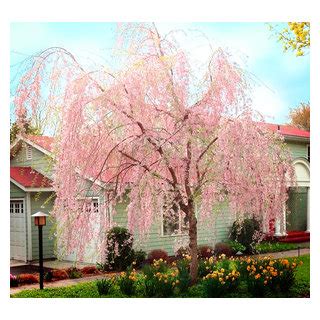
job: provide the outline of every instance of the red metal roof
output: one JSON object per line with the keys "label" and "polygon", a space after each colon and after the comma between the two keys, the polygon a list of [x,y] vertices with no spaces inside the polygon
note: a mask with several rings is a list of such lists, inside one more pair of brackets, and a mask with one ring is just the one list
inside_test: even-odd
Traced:
{"label": "red metal roof", "polygon": [[271,130],[275,132],[279,131],[279,133],[285,136],[294,136],[299,137],[310,138],[310,132],[308,131],[302,130],[298,128],[288,125],[281,125],[266,123],[265,125]]}
{"label": "red metal roof", "polygon": [[31,135],[27,135],[26,138],[32,142],[36,144],[42,148],[52,153],[53,147],[54,138],[49,136],[41,136]]}
{"label": "red metal roof", "polygon": [[43,175],[32,168],[30,167],[10,167],[10,178],[11,178],[23,186],[27,188],[32,187],[30,188],[52,187],[52,181]]}

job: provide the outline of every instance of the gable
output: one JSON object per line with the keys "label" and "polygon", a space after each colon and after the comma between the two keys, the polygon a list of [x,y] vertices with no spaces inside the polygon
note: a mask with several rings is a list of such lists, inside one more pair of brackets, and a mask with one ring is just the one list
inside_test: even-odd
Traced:
{"label": "gable", "polygon": [[[19,148],[16,148],[15,152],[12,155],[10,161],[10,167],[31,167],[45,176],[51,178],[52,176],[53,163],[53,159],[49,156],[43,152],[31,145],[23,141],[22,141]],[[27,148],[30,148],[31,152],[31,159],[27,159]]]}
{"label": "gable", "polygon": [[307,159],[308,157],[308,145],[310,144],[309,140],[308,142],[288,141],[286,141],[287,144],[291,153],[293,159],[298,158],[302,158],[300,157]]}

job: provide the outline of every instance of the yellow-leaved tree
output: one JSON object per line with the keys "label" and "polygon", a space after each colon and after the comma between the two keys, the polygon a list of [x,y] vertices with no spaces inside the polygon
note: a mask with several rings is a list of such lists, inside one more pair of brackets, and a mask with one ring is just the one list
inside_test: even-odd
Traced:
{"label": "yellow-leaved tree", "polygon": [[288,26],[280,30],[275,26],[269,25],[270,29],[275,32],[275,34],[280,42],[284,43],[283,44],[284,51],[291,50],[296,53],[297,56],[303,56],[309,52],[310,44],[310,22],[288,22],[287,24]]}

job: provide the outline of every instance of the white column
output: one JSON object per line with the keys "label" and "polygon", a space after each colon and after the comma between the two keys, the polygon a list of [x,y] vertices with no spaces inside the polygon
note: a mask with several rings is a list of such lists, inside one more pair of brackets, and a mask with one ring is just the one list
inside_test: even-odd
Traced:
{"label": "white column", "polygon": [[262,232],[265,234],[267,234],[269,230],[269,225],[267,228],[265,214],[263,214],[262,230]]}
{"label": "white column", "polygon": [[273,235],[280,237],[278,236],[283,236],[287,235],[286,230],[286,205],[284,205],[283,209],[283,213],[281,218],[277,218],[275,221],[275,234]]}
{"label": "white column", "polygon": [[284,205],[283,212],[283,218],[282,223],[283,221],[282,228],[282,234],[283,236],[287,235],[286,228],[286,205]]}
{"label": "white column", "polygon": [[307,190],[307,228],[306,232],[310,232],[310,187],[308,187]]}

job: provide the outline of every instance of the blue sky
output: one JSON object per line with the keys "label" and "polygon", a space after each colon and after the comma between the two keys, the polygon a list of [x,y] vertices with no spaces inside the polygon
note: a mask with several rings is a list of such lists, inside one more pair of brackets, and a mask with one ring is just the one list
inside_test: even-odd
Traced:
{"label": "blue sky", "polygon": [[[165,33],[171,30],[180,29],[188,31],[194,35],[198,33],[193,30],[202,31],[214,46],[221,46],[227,49],[234,57],[252,76],[255,80],[252,93],[252,98],[255,108],[265,115],[268,122],[283,123],[288,122],[288,115],[290,108],[296,107],[301,102],[308,102],[310,98],[310,56],[297,57],[291,52],[284,53],[281,45],[271,33],[265,23],[157,23],[160,32]],[[116,23],[71,23],[11,23],[10,41],[11,55],[11,89],[19,78],[19,65],[27,57],[48,47],[57,46],[62,46],[74,53],[85,63],[89,61],[104,64],[110,50],[114,45],[116,27]],[[187,47],[198,60],[205,59],[207,52],[203,40],[195,36],[193,43],[186,43]]]}

